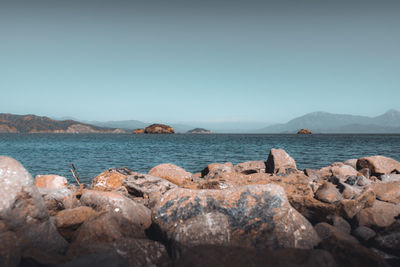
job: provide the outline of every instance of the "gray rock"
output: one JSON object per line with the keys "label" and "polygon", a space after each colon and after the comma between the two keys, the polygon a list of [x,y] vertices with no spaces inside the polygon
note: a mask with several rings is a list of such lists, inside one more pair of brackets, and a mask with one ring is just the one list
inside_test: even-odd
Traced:
{"label": "gray rock", "polygon": [[164,179],[146,174],[136,174],[134,175],[127,176],[126,180],[123,181],[123,185],[128,191],[132,195],[138,197],[149,197],[150,194],[155,192],[162,194],[169,190],[177,187],[178,186]]}
{"label": "gray rock", "polygon": [[333,226],[342,231],[345,233],[350,234],[351,230],[351,227],[349,223],[343,218],[339,216],[333,216],[332,220]]}
{"label": "gray rock", "polygon": [[365,226],[360,226],[354,230],[353,235],[357,237],[360,240],[364,242],[366,242],[372,238],[376,236],[376,232],[370,228]]}

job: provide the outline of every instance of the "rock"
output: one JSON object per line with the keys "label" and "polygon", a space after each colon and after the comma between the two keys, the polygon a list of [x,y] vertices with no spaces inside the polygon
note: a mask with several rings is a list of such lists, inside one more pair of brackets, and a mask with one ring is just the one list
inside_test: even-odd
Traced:
{"label": "rock", "polygon": [[383,182],[400,182],[400,174],[384,174],[386,175],[381,175],[380,178],[382,181]]}
{"label": "rock", "polygon": [[286,173],[287,168],[288,169],[297,169],[296,164],[293,158],[282,149],[271,149],[268,158],[266,165],[266,172],[269,173]]}
{"label": "rock", "polygon": [[396,219],[395,219],[400,213],[400,206],[394,204],[376,200],[372,207],[366,208],[360,211],[356,216],[357,221],[360,226],[366,226],[374,228],[375,227],[381,228],[383,227],[387,227],[394,223]]}
{"label": "rock", "polygon": [[174,129],[171,127],[167,125],[161,124],[153,124],[151,125],[146,127],[144,131],[147,134],[172,134],[174,133]]}
{"label": "rock", "polygon": [[305,174],[314,180],[318,180],[328,178],[332,176],[331,168],[329,167],[325,167],[318,170],[306,168],[304,171]]}
{"label": "rock", "polygon": [[361,194],[362,190],[363,189],[347,184],[348,180],[347,179],[345,183],[340,183],[339,186],[343,188],[341,189],[342,193],[342,197],[345,199],[353,199],[357,197],[357,196]]}
{"label": "rock", "polygon": [[129,264],[127,260],[126,260],[116,252],[112,252],[110,253],[102,253],[86,255],[75,259],[69,262],[68,262],[58,266],[61,267],[90,267],[94,266],[99,267],[125,267]]}
{"label": "rock", "polygon": [[10,231],[8,231],[1,233],[0,231],[0,267],[17,267],[20,261],[21,255],[21,250],[18,238],[15,233]]}
{"label": "rock", "polygon": [[340,202],[341,208],[341,212],[346,218],[351,219],[363,209],[366,208],[373,206],[373,205],[375,201],[375,195],[374,191],[368,188],[362,192],[357,198],[353,199],[347,199],[343,200]]}
{"label": "rock", "polygon": [[353,235],[357,237],[357,238],[363,242],[366,242],[372,238],[376,236],[376,232],[370,228],[365,226],[360,226],[354,230]]}
{"label": "rock", "polygon": [[331,183],[327,182],[326,182],[321,186],[320,186],[315,194],[315,197],[319,200],[328,203],[333,203],[341,200],[343,198],[342,197],[339,191],[336,187],[336,186]]}
{"label": "rock", "polygon": [[170,163],[166,163],[168,164],[161,164],[154,167],[148,172],[148,174],[154,176],[165,179],[179,186],[191,180],[191,175],[193,175],[182,168]]}
{"label": "rock", "polygon": [[400,204],[400,182],[394,182],[376,183],[371,186],[372,190],[376,193],[376,198],[382,201],[384,201],[396,204]]}
{"label": "rock", "polygon": [[71,240],[73,235],[80,225],[84,223],[87,220],[98,215],[98,212],[94,211],[91,207],[82,206],[76,208],[64,210],[58,213],[55,218],[55,224],[60,234],[67,240]]}
{"label": "rock", "polygon": [[399,225],[395,225],[398,227],[389,227],[385,229],[375,237],[375,241],[378,246],[382,249],[386,251],[388,251],[396,255],[400,255],[400,232]]}
{"label": "rock", "polygon": [[41,188],[59,189],[66,188],[68,183],[66,178],[61,176],[55,175],[37,175],[35,179],[35,183],[36,187]]}
{"label": "rock", "polygon": [[36,247],[44,251],[61,253],[65,251],[67,243],[58,233],[53,223],[49,220],[49,216],[44,201],[40,195],[32,177],[18,161],[8,157],[0,156],[0,217],[3,223],[16,234],[22,249],[29,247]]}
{"label": "rock", "polygon": [[342,164],[344,165],[337,166],[339,165],[333,166],[331,167],[331,171],[333,176],[340,176],[344,177],[353,176],[357,176],[358,173],[357,170],[350,166],[346,165]]}
{"label": "rock", "polygon": [[347,234],[350,234],[351,230],[351,227],[349,223],[343,218],[339,216],[334,215],[332,218],[332,222],[334,227],[338,229]]}
{"label": "rock", "polygon": [[135,134],[144,134],[145,132],[145,130],[143,129],[135,129],[135,131],[134,129],[132,133]]}
{"label": "rock", "polygon": [[162,194],[169,190],[177,187],[178,186],[168,181],[161,178],[146,174],[139,174],[127,176],[126,180],[123,181],[123,185],[128,191],[132,195],[138,197],[146,197],[148,198],[150,194],[155,192]]}
{"label": "rock", "polygon": [[353,167],[355,169],[357,169],[357,163],[358,159],[350,159],[348,160],[344,161],[346,162],[342,162],[346,165]]}
{"label": "rock", "polygon": [[301,129],[296,133],[299,134],[312,134],[311,130],[307,129]]}
{"label": "rock", "polygon": [[213,179],[220,178],[223,174],[235,172],[233,165],[231,162],[226,162],[228,163],[215,163],[209,164],[206,168],[201,171],[202,177],[206,178],[207,179]]}
{"label": "rock", "polygon": [[307,249],[283,249],[275,250],[232,247],[205,245],[204,245],[186,249],[182,256],[170,266],[182,267],[185,266],[199,267],[208,266],[260,266],[271,267],[275,266],[288,267],[302,266],[313,267],[337,267],[335,260],[329,252],[317,249],[313,250]]}
{"label": "rock", "polygon": [[266,167],[266,162],[264,161],[248,161],[246,162],[240,163],[234,166],[234,170],[239,173],[247,174],[256,173],[265,173]]}
{"label": "rock", "polygon": [[79,206],[79,201],[76,197],[75,192],[67,188],[56,189],[52,188],[38,188],[39,193],[40,193],[44,200],[48,211],[51,216],[56,215],[60,210],[69,209]]}
{"label": "rock", "polygon": [[376,175],[389,174],[394,173],[392,172],[400,173],[400,162],[390,158],[382,156],[370,156],[372,157],[368,157],[360,158],[357,162],[357,170],[360,170],[364,168],[369,168],[371,172],[372,175]]}
{"label": "rock", "polygon": [[98,211],[106,211],[111,212],[114,214],[120,215],[127,220],[136,227],[142,231],[143,231],[149,227],[151,223],[151,211],[147,208],[141,204],[135,202],[115,192],[106,192],[90,190],[85,190],[81,196],[80,200],[83,205],[89,206],[93,208]]}
{"label": "rock", "polygon": [[179,188],[170,190],[165,193],[157,207],[154,222],[166,233],[168,238],[173,239],[177,246],[189,247],[202,244],[207,244],[264,248],[311,248],[318,243],[319,239],[311,224],[289,204],[283,188],[276,185],[263,185],[246,186],[223,190],[192,190]]}
{"label": "rock", "polygon": [[107,169],[109,170],[103,172],[96,177],[92,180],[91,188],[95,190],[106,191],[111,191],[121,187],[123,182],[126,178],[126,174],[121,172],[117,170],[119,169]]}
{"label": "rock", "polygon": [[57,266],[67,261],[68,260],[66,256],[53,253],[46,252],[39,249],[32,247],[31,248],[25,249],[22,254],[21,257],[20,265],[18,266]]}
{"label": "rock", "polygon": [[343,240],[354,243],[359,243],[357,242],[359,241],[349,234],[344,232],[341,230],[327,223],[323,222],[317,224],[313,227],[318,234],[322,241],[323,240],[324,240],[333,236],[334,236],[339,240]]}

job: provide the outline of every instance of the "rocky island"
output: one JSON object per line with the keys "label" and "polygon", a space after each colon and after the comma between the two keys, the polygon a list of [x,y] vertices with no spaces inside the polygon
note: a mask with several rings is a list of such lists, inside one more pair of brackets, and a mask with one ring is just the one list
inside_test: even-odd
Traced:
{"label": "rocky island", "polygon": [[299,134],[307,134],[305,135],[309,134],[307,135],[312,134],[311,130],[307,129],[306,129],[301,129],[296,133]]}
{"label": "rocky island", "polygon": [[125,131],[121,129],[99,127],[87,124],[72,120],[66,120],[60,121],[51,119],[47,117],[43,117],[34,115],[22,115],[4,114],[0,114],[0,133],[75,133],[113,133],[117,134],[121,133],[125,133]]}
{"label": "rocky island", "polygon": [[149,126],[148,126],[144,129],[144,133],[149,134],[171,134],[175,133],[173,128],[170,126],[162,124],[153,124]]}
{"label": "rocky island", "polygon": [[209,134],[213,133],[209,130],[202,128],[197,128],[190,130],[186,133],[193,134]]}
{"label": "rocky island", "polygon": [[123,167],[106,170],[93,179],[90,185],[68,183],[66,178],[55,175],[39,175],[34,179],[17,160],[0,155],[0,266],[211,266],[400,266],[400,162],[383,156],[373,156],[333,163],[320,169],[297,170],[296,161],[282,149],[271,149],[266,161],[249,161],[234,165],[230,162],[208,164],[198,173],[191,173],[178,166],[168,163],[155,166],[147,173],[139,173]]}

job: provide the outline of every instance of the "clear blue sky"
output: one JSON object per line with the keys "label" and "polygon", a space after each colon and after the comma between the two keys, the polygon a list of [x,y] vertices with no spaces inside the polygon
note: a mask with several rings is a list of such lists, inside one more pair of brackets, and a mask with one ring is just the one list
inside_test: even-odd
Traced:
{"label": "clear blue sky", "polygon": [[322,111],[375,116],[393,107],[400,110],[400,1],[321,1],[302,0],[290,1],[194,1],[90,1],[86,0],[38,1],[0,1],[0,81],[1,101],[0,112],[23,114],[30,113],[55,117],[69,116],[89,120],[111,120],[134,119],[145,121],[159,121],[182,122],[188,121],[247,120],[271,122],[284,122],[294,117],[313,111]]}

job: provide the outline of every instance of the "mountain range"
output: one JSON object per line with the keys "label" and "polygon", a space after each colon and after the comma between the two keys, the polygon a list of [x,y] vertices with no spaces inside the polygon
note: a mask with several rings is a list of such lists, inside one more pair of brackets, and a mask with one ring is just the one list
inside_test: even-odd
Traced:
{"label": "mountain range", "polygon": [[325,112],[313,112],[297,118],[293,119],[286,123],[273,125],[257,130],[257,133],[295,133],[300,129],[305,128],[309,129],[314,133],[400,133],[400,112],[394,109],[390,109],[385,113],[379,116],[375,117],[360,116],[344,114],[336,114]]}

